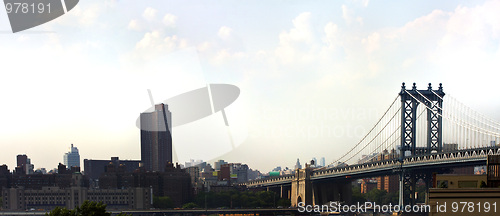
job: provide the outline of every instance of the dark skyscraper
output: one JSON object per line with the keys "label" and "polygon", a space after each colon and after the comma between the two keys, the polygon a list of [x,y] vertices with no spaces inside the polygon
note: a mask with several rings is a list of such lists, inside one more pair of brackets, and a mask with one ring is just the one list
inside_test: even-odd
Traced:
{"label": "dark skyscraper", "polygon": [[27,155],[17,155],[17,167],[20,167],[21,168],[23,173],[26,173],[26,167],[28,163],[27,164],[28,159]]}
{"label": "dark skyscraper", "polygon": [[149,112],[141,113],[140,117],[141,139],[141,160],[146,170],[151,171],[164,171],[165,166],[168,162],[172,162],[172,156],[171,113],[168,109],[168,105],[162,104],[156,104],[154,112]]}

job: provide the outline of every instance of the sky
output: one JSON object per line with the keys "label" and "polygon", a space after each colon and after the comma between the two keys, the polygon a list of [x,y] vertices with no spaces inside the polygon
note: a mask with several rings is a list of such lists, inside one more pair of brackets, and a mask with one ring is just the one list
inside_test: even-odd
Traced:
{"label": "sky", "polygon": [[55,168],[73,143],[79,150],[82,159],[108,159],[115,156],[125,159],[140,159],[140,132],[136,124],[139,114],[152,106],[147,89],[150,89],[155,103],[159,103],[177,95],[215,83],[236,85],[241,91],[238,99],[225,109],[229,124],[227,128],[220,112],[194,122],[173,128],[173,141],[178,160],[183,163],[191,159],[209,161],[221,159],[248,164],[252,168],[266,172],[277,166],[294,167],[298,157],[302,164],[314,157],[325,157],[327,163],[332,162],[359,141],[384,112],[400,91],[402,81],[425,89],[429,82],[435,87],[442,82],[445,94],[500,122],[500,100],[498,86],[500,73],[500,1],[373,1],[366,0],[326,1],[171,1],[83,0],[72,10],[51,22],[17,33],[12,33],[7,14],[0,11],[0,146],[0,164],[7,164],[12,171],[17,154],[27,154],[36,168]]}

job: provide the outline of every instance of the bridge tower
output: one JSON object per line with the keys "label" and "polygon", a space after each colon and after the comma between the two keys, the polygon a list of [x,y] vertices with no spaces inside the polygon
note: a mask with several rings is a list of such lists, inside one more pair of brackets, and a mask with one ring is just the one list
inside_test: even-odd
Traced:
{"label": "bridge tower", "polygon": [[[439,90],[433,90],[430,82],[427,90],[417,90],[416,84],[413,83],[412,89],[406,90],[405,83],[402,83],[402,88],[400,93],[401,101],[401,144],[400,161],[402,162],[407,155],[426,154],[431,154],[441,152],[443,148],[442,143],[442,108],[444,94],[441,82],[438,89]],[[410,170],[406,170],[400,169],[400,191],[399,204],[401,205],[414,204],[415,198],[415,187],[416,175]],[[416,144],[416,133],[417,107],[421,102],[425,103],[425,106],[431,108],[427,110],[427,147],[422,151],[417,151]]]}
{"label": "bridge tower", "polygon": [[311,205],[313,200],[312,195],[313,197],[313,189],[312,184],[310,179],[311,175],[311,173],[313,169],[306,164],[306,167],[303,169],[296,169],[295,176],[291,183],[291,205],[295,207],[297,207],[301,202],[308,205]]}

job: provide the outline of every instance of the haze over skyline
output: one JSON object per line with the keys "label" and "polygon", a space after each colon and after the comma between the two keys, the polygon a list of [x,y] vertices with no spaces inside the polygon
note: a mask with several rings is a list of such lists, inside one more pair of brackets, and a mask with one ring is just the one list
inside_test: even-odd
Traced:
{"label": "haze over skyline", "polygon": [[36,167],[55,168],[72,143],[79,148],[81,159],[106,159],[117,155],[121,159],[140,159],[140,133],[135,120],[151,106],[147,89],[151,89],[155,104],[172,97],[214,83],[225,83],[237,86],[242,90],[239,98],[226,109],[232,137],[237,146],[233,149],[230,145],[228,133],[220,112],[199,121],[173,128],[173,143],[181,163],[194,159],[215,160],[246,163],[252,168],[266,172],[277,166],[293,167],[298,157],[303,164],[312,158],[325,157],[327,165],[361,139],[387,108],[400,90],[402,82],[417,83],[418,88],[426,88],[429,82],[436,88],[442,82],[445,94],[500,122],[500,105],[498,85],[500,74],[500,1],[373,1],[363,0],[341,1],[265,1],[216,1],[106,1],[86,0],[80,2],[73,10],[51,22],[17,34],[11,33],[7,14],[0,11],[0,56],[2,78],[0,82],[2,105],[0,109],[0,163],[14,170],[16,154],[27,154]]}

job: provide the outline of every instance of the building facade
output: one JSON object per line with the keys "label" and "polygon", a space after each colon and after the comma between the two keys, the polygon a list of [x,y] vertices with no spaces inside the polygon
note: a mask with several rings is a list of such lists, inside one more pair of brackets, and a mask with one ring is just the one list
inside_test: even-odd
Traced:
{"label": "building facade", "polygon": [[[81,205],[86,200],[106,203],[109,209],[149,209],[152,204],[152,189],[148,187],[139,188],[135,187],[123,188],[95,189],[89,188],[87,184],[88,180],[86,176],[81,174],[74,166],[71,170],[67,170],[65,165],[60,164],[58,168],[59,172],[56,174],[42,174],[20,175],[15,174],[11,175],[11,180],[6,185],[2,185],[3,189],[1,192],[3,208],[5,210],[15,211],[33,209],[51,210],[57,207],[63,207],[71,209]],[[6,174],[2,166],[3,173]]]}
{"label": "building facade", "polygon": [[90,178],[90,180],[98,180],[101,175],[101,174],[105,172],[105,168],[110,164],[112,164],[116,166],[117,167],[123,164],[126,168],[127,172],[132,172],[139,168],[141,163],[141,161],[137,160],[120,160],[119,157],[111,157],[111,159],[109,160],[101,160],[85,159],[84,162],[84,174]]}
{"label": "building facade", "polygon": [[86,200],[100,202],[102,202],[107,205],[107,210],[118,209],[149,209],[151,206],[151,190],[147,188],[110,189],[89,189],[85,187],[72,187],[68,188],[50,187],[44,187],[41,189],[35,189],[13,188],[4,189],[2,193],[4,210],[16,211],[32,209],[40,209],[49,211],[57,207],[72,209],[80,205]]}
{"label": "building facade", "polygon": [[500,201],[500,190],[499,186],[500,174],[498,171],[500,167],[500,156],[496,155],[488,155],[487,164],[487,174],[479,175],[463,175],[451,174],[436,175],[433,182],[433,188],[430,188],[427,203],[430,207],[429,216],[449,216],[459,215],[490,216],[495,216],[499,214],[497,206]]}
{"label": "building facade", "polygon": [[71,167],[80,167],[80,157],[79,153],[78,148],[71,144],[71,147],[69,152],[65,153],[64,157],[63,155],[64,166],[65,165],[69,168],[67,169],[71,169]]}
{"label": "building facade", "polygon": [[170,163],[168,163],[163,172],[148,172],[143,167],[131,173],[126,171],[126,169],[121,166],[116,169],[110,164],[106,172],[101,175],[99,179],[99,189],[112,189],[143,188],[151,188],[154,196],[167,196],[171,198],[175,206],[179,207],[191,200],[193,192],[190,175],[186,171],[185,169],[181,169],[179,165],[175,167]]}
{"label": "building facade", "polygon": [[172,161],[172,137],[171,130],[172,132],[171,113],[168,109],[168,105],[162,104],[156,104],[154,112],[146,112],[140,114],[141,144],[141,160],[144,166],[147,171],[163,171],[167,163]]}

